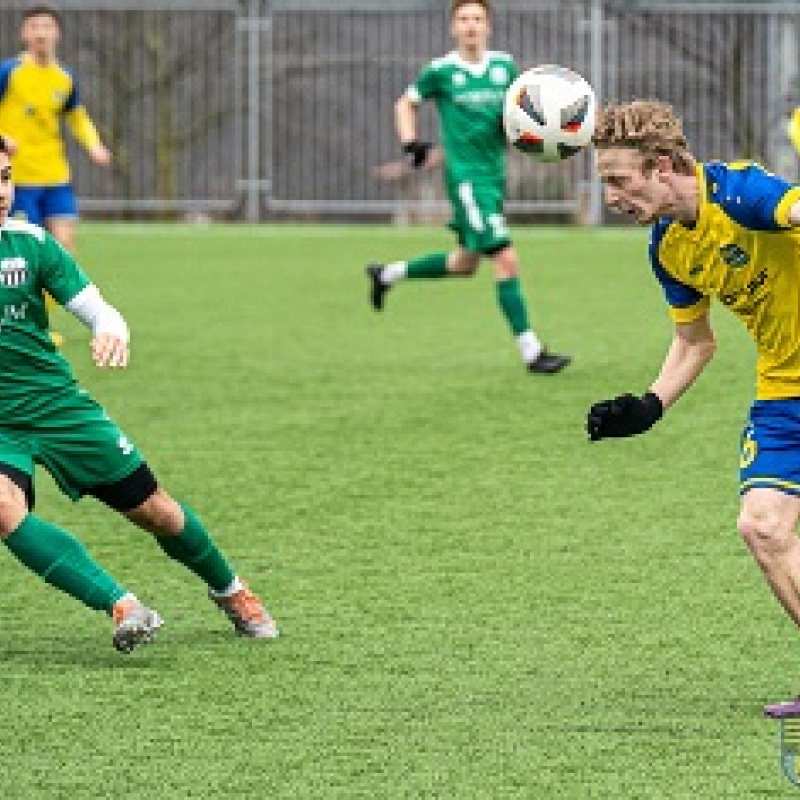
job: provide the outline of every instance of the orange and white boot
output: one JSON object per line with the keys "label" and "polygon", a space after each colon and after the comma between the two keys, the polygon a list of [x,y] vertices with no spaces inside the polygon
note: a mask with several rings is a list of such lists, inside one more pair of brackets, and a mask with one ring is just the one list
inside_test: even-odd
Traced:
{"label": "orange and white boot", "polygon": [[232,591],[228,593],[217,593],[209,588],[209,597],[226,615],[233,624],[238,634],[254,638],[274,639],[278,637],[279,633],[276,622],[265,609],[259,597],[240,579],[236,578]]}
{"label": "orange and white boot", "polygon": [[151,642],[157,630],[163,625],[163,621],[157,612],[144,606],[133,594],[127,592],[112,608],[113,630],[112,643],[119,652],[130,653],[141,644]]}

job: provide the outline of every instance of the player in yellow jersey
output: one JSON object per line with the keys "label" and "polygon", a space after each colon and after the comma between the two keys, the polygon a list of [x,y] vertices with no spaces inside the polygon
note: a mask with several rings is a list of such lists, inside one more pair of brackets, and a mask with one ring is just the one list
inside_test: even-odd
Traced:
{"label": "player in yellow jersey", "polygon": [[779,601],[796,625],[800,628],[800,541],[796,535],[800,511],[800,188],[752,163],[697,163],[687,148],[680,120],[669,105],[654,101],[638,101],[606,107],[599,115],[594,141],[607,204],[652,228],[649,250],[652,269],[663,289],[675,327],[673,340],[658,376],[643,397],[626,394],[592,405],[586,423],[591,440],[636,435],[649,430],[693,383],[715,354],[715,339],[709,320],[710,300],[716,298],[742,320],[757,344],[757,394],[742,436],[740,475],[741,503],[738,528]]}
{"label": "player in yellow jersey", "polygon": [[80,101],[77,81],[72,72],[57,60],[57,51],[62,25],[59,12],[47,6],[37,4],[24,12],[21,35],[24,48],[20,56],[0,62],[0,128],[12,153],[17,185],[11,216],[46,227],[69,252],[75,251],[75,225],[78,214],[61,128],[62,118],[95,163],[106,166],[111,162],[111,154],[102,143],[96,129]]}
{"label": "player in yellow jersey", "polygon": [[798,152],[800,154],[800,107],[797,107],[792,113],[789,120],[787,132],[790,140]]}

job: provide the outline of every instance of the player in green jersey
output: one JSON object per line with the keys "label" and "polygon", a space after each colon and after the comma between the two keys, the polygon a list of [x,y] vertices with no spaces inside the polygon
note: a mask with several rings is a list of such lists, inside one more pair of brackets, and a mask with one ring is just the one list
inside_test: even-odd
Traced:
{"label": "player in green jersey", "polygon": [[519,276],[519,264],[502,211],[506,188],[506,138],[501,124],[504,94],[517,75],[516,65],[510,55],[487,50],[490,6],[489,0],[453,0],[451,8],[451,31],[459,49],[431,62],[396,104],[397,131],[409,166],[416,168],[425,164],[431,145],[417,138],[417,105],[423,100],[432,99],[437,107],[445,156],[445,183],[453,214],[450,226],[458,236],[458,248],[449,253],[432,253],[407,261],[369,265],[366,270],[371,282],[370,299],[375,310],[383,309],[388,290],[400,281],[474,275],[483,256],[491,259],[494,267],[498,303],[517,341],[521,356],[531,373],[556,373],[569,364],[570,357],[548,352],[530,326]]}
{"label": "player in green jersey", "polygon": [[163,621],[94,562],[80,542],[65,531],[34,515],[34,464],[41,464],[73,501],[90,494],[153,535],[157,544],[172,558],[187,567],[207,584],[210,597],[228,616],[239,633],[257,638],[275,638],[278,629],[256,595],[240,580],[191,508],[177,502],[160,486],[137,448],[89,395],[78,387],[69,365],[48,336],[45,291],[93,330],[92,355],[97,367],[126,367],[128,359],[128,328],[120,313],[106,302],[66,250],[41,227],[7,218],[14,194],[7,142],[0,136],[0,374],[4,375],[0,390],[0,539],[15,557],[44,580],[94,609],[105,611],[113,618],[113,645],[124,653],[151,639]]}

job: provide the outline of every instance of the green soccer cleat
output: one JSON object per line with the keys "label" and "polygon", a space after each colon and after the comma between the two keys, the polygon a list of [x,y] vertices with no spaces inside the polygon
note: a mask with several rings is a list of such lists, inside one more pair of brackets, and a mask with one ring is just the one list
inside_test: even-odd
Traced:
{"label": "green soccer cleat", "polygon": [[112,611],[112,616],[114,627],[112,641],[115,648],[121,652],[130,653],[140,645],[152,641],[157,630],[163,625],[163,621],[157,612],[144,606],[134,595],[128,593],[115,604]]}
{"label": "green soccer cleat", "polygon": [[276,622],[267,612],[258,596],[250,590],[245,583],[241,581],[241,588],[229,596],[220,596],[209,589],[209,597],[226,615],[233,624],[238,634],[254,638],[274,639],[278,637],[279,633]]}

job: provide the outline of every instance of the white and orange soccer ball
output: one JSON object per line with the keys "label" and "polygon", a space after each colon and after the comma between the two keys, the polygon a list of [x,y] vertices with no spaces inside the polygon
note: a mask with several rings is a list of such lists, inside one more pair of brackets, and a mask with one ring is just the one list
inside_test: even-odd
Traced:
{"label": "white and orange soccer ball", "polygon": [[579,74],[563,66],[547,64],[529,69],[520,74],[508,89],[504,99],[503,122],[506,135],[514,147],[540,161],[553,162],[569,158],[589,145],[595,127],[596,97],[591,85]]}

